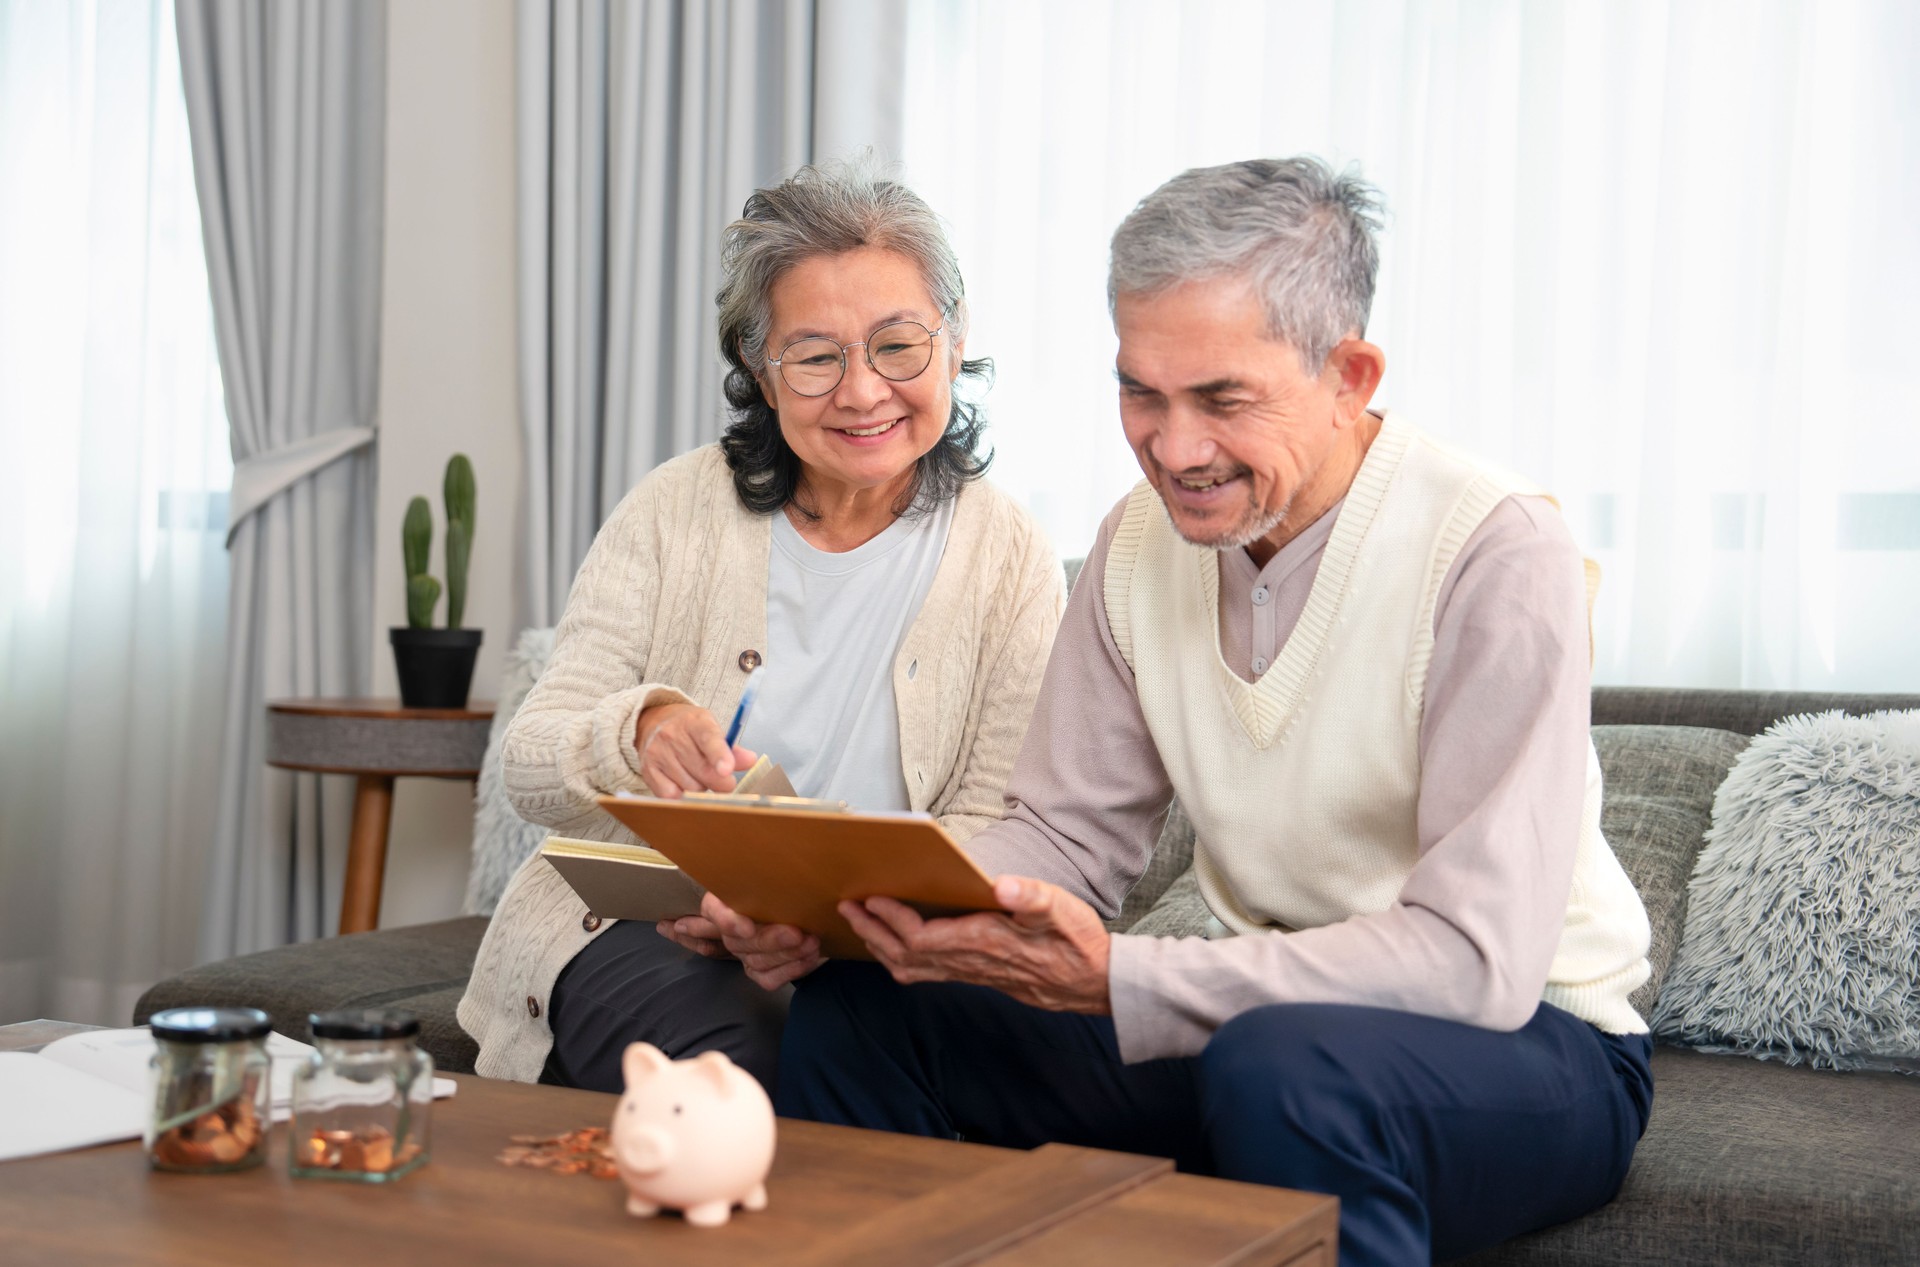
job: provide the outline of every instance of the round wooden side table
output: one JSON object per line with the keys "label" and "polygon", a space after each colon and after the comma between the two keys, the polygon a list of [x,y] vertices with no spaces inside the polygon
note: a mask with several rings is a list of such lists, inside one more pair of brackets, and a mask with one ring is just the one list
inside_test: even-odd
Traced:
{"label": "round wooden side table", "polygon": [[350,842],[345,872],[339,928],[341,934],[369,931],[378,925],[395,777],[403,776],[474,780],[478,779],[493,714],[491,701],[471,701],[465,709],[404,708],[394,699],[285,699],[268,703],[267,762],[273,766],[307,772],[354,775],[357,781]]}

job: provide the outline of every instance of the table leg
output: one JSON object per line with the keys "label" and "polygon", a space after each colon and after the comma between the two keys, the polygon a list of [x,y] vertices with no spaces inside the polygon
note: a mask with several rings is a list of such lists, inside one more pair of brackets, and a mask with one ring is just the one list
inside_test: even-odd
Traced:
{"label": "table leg", "polygon": [[345,873],[339,930],[342,935],[372,930],[378,926],[394,783],[393,776],[365,774],[358,776],[349,849]]}

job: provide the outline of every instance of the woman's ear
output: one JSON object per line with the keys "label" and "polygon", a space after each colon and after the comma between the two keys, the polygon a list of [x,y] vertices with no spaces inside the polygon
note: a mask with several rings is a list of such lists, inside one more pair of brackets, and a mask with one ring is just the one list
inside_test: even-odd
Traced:
{"label": "woman's ear", "polygon": [[[752,373],[753,379],[768,407],[777,412],[778,406],[770,382],[764,358],[759,365]],[[752,359],[747,354],[743,344],[736,340],[736,353],[742,362],[752,364]]]}

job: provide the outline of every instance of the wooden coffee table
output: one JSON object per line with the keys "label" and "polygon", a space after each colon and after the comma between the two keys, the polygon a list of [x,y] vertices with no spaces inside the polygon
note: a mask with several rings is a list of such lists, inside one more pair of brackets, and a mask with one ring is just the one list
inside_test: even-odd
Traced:
{"label": "wooden coffee table", "polygon": [[1059,1145],[1026,1152],[782,1120],[766,1212],[738,1212],[724,1229],[699,1230],[670,1215],[646,1221],[626,1216],[619,1182],[506,1167],[493,1159],[512,1133],[549,1134],[610,1121],[614,1096],[462,1077],[457,1097],[434,1105],[433,1163],[388,1188],[289,1178],[284,1125],[275,1129],[268,1165],[234,1175],[192,1176],[150,1172],[137,1142],[0,1164],[0,1262],[23,1263],[257,1264],[266,1261],[384,1264],[631,1263],[733,1267],[781,1263],[914,1267],[921,1264],[1092,1265],[1335,1267],[1337,1202],[1330,1197],[1175,1174],[1164,1160]]}

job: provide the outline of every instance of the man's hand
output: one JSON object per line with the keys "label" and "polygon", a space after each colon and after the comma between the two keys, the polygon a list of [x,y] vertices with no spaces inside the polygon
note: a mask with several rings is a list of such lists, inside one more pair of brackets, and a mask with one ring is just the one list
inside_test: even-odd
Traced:
{"label": "man's hand", "polygon": [[689,704],[664,704],[642,710],[637,720],[635,741],[640,760],[640,776],[654,795],[664,799],[678,798],[686,791],[732,792],[735,786],[734,773],[750,768],[758,756],[736,744],[730,750],[718,721],[708,710]]}
{"label": "man's hand", "polygon": [[759,925],[734,911],[710,892],[703,897],[701,914],[656,924],[657,933],[708,958],[738,958],[750,979],[770,992],[813,971],[823,961],[817,937],[786,925]]}
{"label": "man's hand", "polygon": [[1102,1015],[1111,1013],[1108,977],[1110,938],[1097,913],[1082,900],[1056,886],[1031,878],[1003,875],[995,881],[995,895],[1008,913],[982,913],[928,921],[898,900],[876,897],[863,903],[841,902],[839,910],[897,982],[956,981],[991,986],[1024,1003],[1049,1010]]}

